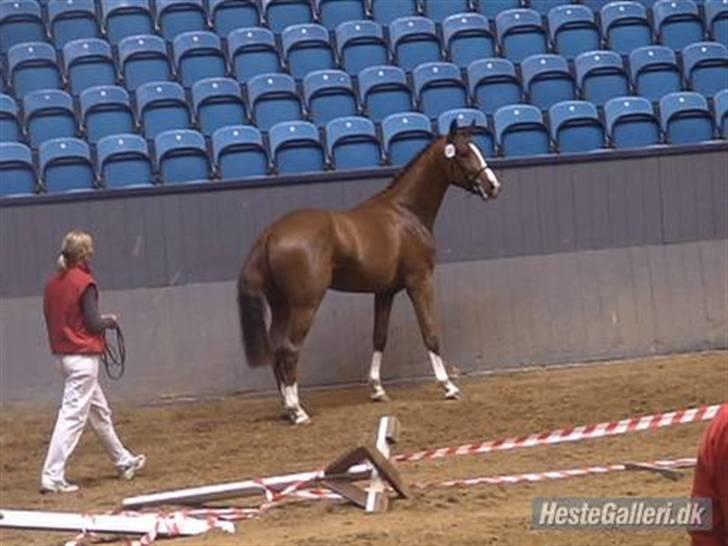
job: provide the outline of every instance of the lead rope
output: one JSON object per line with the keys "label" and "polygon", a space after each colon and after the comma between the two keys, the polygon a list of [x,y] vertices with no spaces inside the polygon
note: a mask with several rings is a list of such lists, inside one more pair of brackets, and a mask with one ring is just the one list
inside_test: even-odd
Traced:
{"label": "lead rope", "polygon": [[[123,333],[118,325],[111,328],[107,329],[106,346],[104,353],[100,356],[105,367],[108,377],[113,380],[118,380],[123,376],[125,369],[126,351]],[[109,338],[107,333],[110,331],[115,332],[115,337]]]}

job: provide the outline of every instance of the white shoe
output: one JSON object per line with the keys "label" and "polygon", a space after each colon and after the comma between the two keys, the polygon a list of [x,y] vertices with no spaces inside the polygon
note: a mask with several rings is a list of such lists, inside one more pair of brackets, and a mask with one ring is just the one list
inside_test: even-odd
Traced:
{"label": "white shoe", "polygon": [[127,463],[117,468],[120,478],[126,480],[132,480],[135,476],[137,471],[141,470],[145,466],[146,460],[146,456],[141,454],[132,457]]}
{"label": "white shoe", "polygon": [[70,493],[78,491],[80,489],[77,485],[69,483],[64,480],[42,480],[41,485],[40,492],[45,494],[46,493]]}

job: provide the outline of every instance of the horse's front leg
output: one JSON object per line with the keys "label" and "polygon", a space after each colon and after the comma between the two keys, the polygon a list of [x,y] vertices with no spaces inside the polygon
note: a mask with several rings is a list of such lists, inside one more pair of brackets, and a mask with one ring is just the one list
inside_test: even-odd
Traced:
{"label": "horse's front leg", "polygon": [[388,397],[382,385],[380,371],[383,352],[386,346],[388,333],[388,327],[391,309],[395,293],[381,293],[375,295],[375,306],[373,340],[373,354],[370,366],[369,373],[370,398],[374,401],[387,401]]}
{"label": "horse's front leg", "polygon": [[408,280],[407,285],[407,292],[412,302],[417,318],[422,337],[429,354],[430,360],[437,380],[444,391],[446,399],[458,399],[462,396],[459,389],[450,379],[440,355],[439,341],[437,333],[437,324],[434,311],[434,292],[432,272],[426,274],[422,274]]}

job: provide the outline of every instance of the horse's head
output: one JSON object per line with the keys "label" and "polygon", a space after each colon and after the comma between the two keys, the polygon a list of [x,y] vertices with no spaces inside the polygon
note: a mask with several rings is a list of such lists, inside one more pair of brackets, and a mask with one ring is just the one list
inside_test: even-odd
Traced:
{"label": "horse's head", "polygon": [[458,128],[457,121],[453,120],[443,148],[445,159],[448,163],[446,167],[451,183],[479,196],[484,200],[497,197],[501,186],[500,182],[484,158],[483,154],[472,138],[472,128]]}

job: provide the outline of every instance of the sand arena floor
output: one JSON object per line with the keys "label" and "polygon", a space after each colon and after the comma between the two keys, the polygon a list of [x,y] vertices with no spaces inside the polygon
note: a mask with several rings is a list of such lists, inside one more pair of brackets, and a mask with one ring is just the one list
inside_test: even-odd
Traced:
{"label": "sand arena floor", "polygon": [[[728,352],[716,352],[636,360],[564,369],[458,379],[466,398],[459,402],[444,402],[434,382],[388,388],[392,402],[370,404],[366,387],[303,393],[303,402],[314,418],[310,426],[292,427],[281,420],[278,399],[231,397],[194,403],[139,407],[112,403],[120,435],[130,448],[148,455],[148,465],[133,482],[119,482],[92,432],[87,430],[69,466],[68,478],[81,486],[81,491],[67,496],[38,494],[39,473],[56,410],[22,406],[4,407],[0,419],[0,506],[7,508],[83,511],[106,511],[116,509],[123,497],[188,486],[207,484],[318,468],[348,447],[373,440],[379,416],[396,415],[402,423],[402,437],[396,451],[407,452],[425,448],[449,446],[728,401]],[[689,494],[692,476],[689,470],[676,483],[653,474],[633,472],[586,477],[547,483],[418,491],[412,501],[394,501],[388,514],[370,517],[350,506],[321,502],[292,505],[273,510],[258,520],[239,523],[235,536],[216,532],[199,538],[159,541],[169,545],[361,546],[591,545],[677,546],[689,543],[684,531],[640,532],[531,531],[531,502],[534,496],[681,496]],[[547,470],[639,460],[694,456],[705,424],[698,423],[607,439],[427,462],[401,464],[400,468],[406,480],[422,481]],[[0,544],[11,546],[57,546],[73,535],[0,531]]]}

